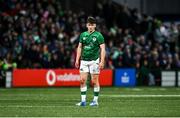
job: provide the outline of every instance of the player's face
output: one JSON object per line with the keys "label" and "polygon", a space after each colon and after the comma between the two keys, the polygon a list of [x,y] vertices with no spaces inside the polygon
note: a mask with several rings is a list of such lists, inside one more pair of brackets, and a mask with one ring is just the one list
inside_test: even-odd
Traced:
{"label": "player's face", "polygon": [[87,27],[89,32],[91,33],[91,32],[95,31],[96,25],[97,24],[91,23],[87,23],[86,26]]}

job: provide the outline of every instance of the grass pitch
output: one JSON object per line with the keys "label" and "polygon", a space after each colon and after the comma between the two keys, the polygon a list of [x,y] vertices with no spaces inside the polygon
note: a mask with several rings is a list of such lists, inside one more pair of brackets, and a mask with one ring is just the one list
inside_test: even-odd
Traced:
{"label": "grass pitch", "polygon": [[[87,105],[86,107],[79,107],[74,105],[80,100],[80,95],[79,88],[24,88],[0,89],[0,117],[166,117],[164,116],[172,117],[176,117],[180,116],[180,88],[164,88],[156,87],[148,88],[144,87],[134,88],[118,88],[114,87],[110,88],[102,87],[99,99],[99,107],[91,107]],[[93,89],[89,87],[87,94],[87,104],[89,104],[93,97]]]}

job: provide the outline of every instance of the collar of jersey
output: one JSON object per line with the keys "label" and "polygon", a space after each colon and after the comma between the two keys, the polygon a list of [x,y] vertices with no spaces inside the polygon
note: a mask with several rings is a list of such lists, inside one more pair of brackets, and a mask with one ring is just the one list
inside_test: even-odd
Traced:
{"label": "collar of jersey", "polygon": [[96,33],[96,30],[94,31],[91,33],[90,34],[87,30],[87,32],[89,35],[89,36],[93,34],[95,31]]}

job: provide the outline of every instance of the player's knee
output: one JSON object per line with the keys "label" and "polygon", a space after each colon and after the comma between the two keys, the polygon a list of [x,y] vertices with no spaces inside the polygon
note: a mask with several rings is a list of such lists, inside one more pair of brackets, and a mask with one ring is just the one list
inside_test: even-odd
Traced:
{"label": "player's knee", "polygon": [[95,87],[98,83],[99,82],[95,79],[92,79],[92,83]]}
{"label": "player's knee", "polygon": [[95,84],[96,83],[94,79],[91,80],[93,81],[91,81],[94,86]]}
{"label": "player's knee", "polygon": [[85,84],[85,79],[81,79],[80,82],[81,85]]}

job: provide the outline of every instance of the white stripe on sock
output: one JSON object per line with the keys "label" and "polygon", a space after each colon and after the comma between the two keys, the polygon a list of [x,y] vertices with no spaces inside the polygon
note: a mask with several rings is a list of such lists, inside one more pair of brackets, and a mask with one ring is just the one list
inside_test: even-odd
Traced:
{"label": "white stripe on sock", "polygon": [[87,90],[87,86],[83,87],[81,87],[80,90],[82,92],[86,92]]}
{"label": "white stripe on sock", "polygon": [[94,92],[99,92],[100,91],[100,87],[94,87]]}
{"label": "white stripe on sock", "polygon": [[81,95],[81,101],[84,102],[86,101],[86,95]]}
{"label": "white stripe on sock", "polygon": [[[94,87],[94,92],[99,92],[100,91],[100,87]],[[94,96],[93,101],[97,102],[98,100],[98,96]]]}
{"label": "white stripe on sock", "polygon": [[98,96],[94,96],[93,101],[97,102],[98,100]]}
{"label": "white stripe on sock", "polygon": [[[82,92],[86,92],[87,90],[87,86],[83,87],[81,87],[80,90]],[[86,101],[86,95],[81,95],[81,101],[84,102]]]}

